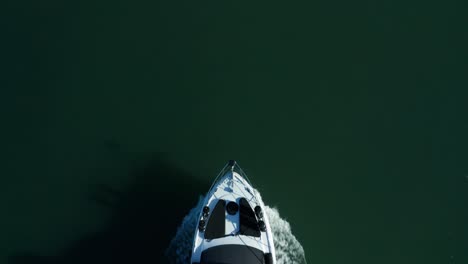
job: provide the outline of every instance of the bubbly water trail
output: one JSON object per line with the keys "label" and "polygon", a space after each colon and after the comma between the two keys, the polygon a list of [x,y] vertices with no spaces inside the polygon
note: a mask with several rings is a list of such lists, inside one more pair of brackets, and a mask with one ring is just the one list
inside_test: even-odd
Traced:
{"label": "bubbly water trail", "polygon": [[[305,264],[306,262],[304,250],[302,246],[293,234],[292,235],[290,224],[285,220],[281,218],[277,209],[265,205],[265,212],[268,217],[273,234],[277,260],[277,264]],[[197,227],[199,213],[203,206],[203,196],[201,196],[196,206],[190,210],[183,220],[169,246],[166,251],[166,255],[169,259],[170,263],[177,264],[190,264],[190,254],[192,247],[194,232]]]}

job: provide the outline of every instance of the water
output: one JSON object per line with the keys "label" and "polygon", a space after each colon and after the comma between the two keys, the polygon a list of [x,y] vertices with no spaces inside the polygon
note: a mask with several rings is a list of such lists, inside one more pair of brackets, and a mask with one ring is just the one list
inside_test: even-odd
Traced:
{"label": "water", "polygon": [[[278,209],[269,207],[267,204],[265,207],[265,212],[270,222],[271,228],[274,238],[274,243],[276,252],[277,264],[306,264],[305,252],[302,246],[293,234],[290,225],[285,219],[281,218]],[[185,264],[190,263],[190,255],[193,245],[194,231],[197,227],[198,219],[199,214],[203,206],[203,197],[200,197],[198,204],[185,216],[175,236],[172,240],[166,252],[166,254],[172,264]]]}
{"label": "water", "polygon": [[[119,1],[39,1],[2,1],[0,12],[0,136],[2,152],[0,171],[0,263],[163,263],[164,253],[184,217],[196,203],[198,195],[206,191],[220,167],[229,159],[237,159],[271,208],[277,208],[306,252],[308,262],[316,264],[415,264],[468,264],[468,120],[468,49],[466,1],[351,1],[347,0],[281,1],[195,1],[191,0]],[[173,165],[168,168],[148,156],[164,155]]]}

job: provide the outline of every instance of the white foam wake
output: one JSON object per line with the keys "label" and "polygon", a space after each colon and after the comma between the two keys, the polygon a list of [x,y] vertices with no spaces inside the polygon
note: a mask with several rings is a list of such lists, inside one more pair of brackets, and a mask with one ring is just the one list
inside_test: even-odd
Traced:
{"label": "white foam wake", "polygon": [[[275,249],[276,251],[277,264],[305,264],[306,262],[303,247],[292,233],[290,225],[287,221],[281,218],[277,209],[265,205],[265,212],[270,222],[271,229],[273,233]],[[169,246],[166,251],[166,255],[171,263],[176,264],[190,264],[190,254],[192,247],[194,232],[196,228],[198,215],[203,206],[203,197],[200,197],[196,206],[190,210],[183,220]]]}

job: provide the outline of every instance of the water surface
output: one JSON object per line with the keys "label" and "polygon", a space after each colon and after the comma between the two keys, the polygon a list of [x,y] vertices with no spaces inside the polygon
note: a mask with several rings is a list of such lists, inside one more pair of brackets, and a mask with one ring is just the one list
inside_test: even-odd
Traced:
{"label": "water surface", "polygon": [[468,212],[468,167],[467,48],[466,17],[463,4],[456,1],[381,1],[377,3],[362,1],[263,2],[195,1],[97,1],[63,2],[52,1],[7,1],[0,10],[0,23],[2,30],[0,81],[1,137],[4,156],[0,174],[0,259],[6,263],[46,263],[52,261],[66,263],[144,262],[161,263],[165,250],[185,215],[197,202],[226,160],[237,159],[271,207],[277,207],[304,248],[309,263],[333,264],[350,263],[468,263]]}

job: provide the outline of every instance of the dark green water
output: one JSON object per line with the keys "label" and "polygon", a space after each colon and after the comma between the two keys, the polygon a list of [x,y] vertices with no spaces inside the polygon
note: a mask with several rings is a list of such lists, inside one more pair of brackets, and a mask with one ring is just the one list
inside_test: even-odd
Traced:
{"label": "dark green water", "polygon": [[418,263],[468,263],[468,73],[468,39],[466,5],[460,1],[367,1],[259,2],[211,1],[117,2],[8,1],[1,4],[0,99],[3,156],[0,177],[0,258],[5,263],[162,263],[161,256],[182,218],[228,159],[237,159],[269,205],[277,206],[304,247],[309,263],[331,264]]}

